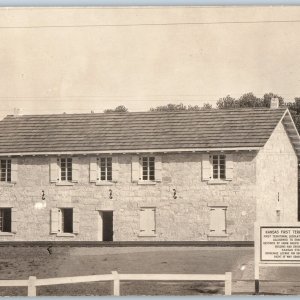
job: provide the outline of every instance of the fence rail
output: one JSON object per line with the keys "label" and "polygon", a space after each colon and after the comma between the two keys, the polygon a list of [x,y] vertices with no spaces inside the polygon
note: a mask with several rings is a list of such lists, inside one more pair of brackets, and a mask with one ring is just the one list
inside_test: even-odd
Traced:
{"label": "fence rail", "polygon": [[112,271],[111,274],[68,277],[54,278],[38,279],[34,276],[30,276],[28,280],[0,280],[0,287],[28,287],[28,296],[36,296],[38,286],[43,286],[65,284],[69,284],[89,282],[112,281],[113,283],[113,290],[112,292],[113,296],[120,296],[120,281],[190,281],[225,281],[225,295],[231,295],[232,283],[232,272],[227,272],[224,274],[120,274],[116,271]]}

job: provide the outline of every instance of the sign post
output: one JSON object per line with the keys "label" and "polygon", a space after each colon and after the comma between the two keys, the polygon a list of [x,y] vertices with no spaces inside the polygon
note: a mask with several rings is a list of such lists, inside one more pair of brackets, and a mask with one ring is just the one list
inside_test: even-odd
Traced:
{"label": "sign post", "polygon": [[254,231],[255,249],[255,294],[258,295],[259,293],[259,266],[260,260],[259,262],[260,244],[260,232],[259,224],[256,222],[255,221],[254,227]]}
{"label": "sign post", "polygon": [[255,254],[255,294],[259,294],[259,270],[260,266],[293,266],[300,267],[300,223],[288,223],[290,224],[276,223],[262,224],[257,222],[254,224]]}

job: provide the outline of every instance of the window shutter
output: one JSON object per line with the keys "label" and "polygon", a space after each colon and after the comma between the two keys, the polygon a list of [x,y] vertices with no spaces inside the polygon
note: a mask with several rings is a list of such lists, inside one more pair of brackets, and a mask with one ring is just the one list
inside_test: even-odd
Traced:
{"label": "window shutter", "polygon": [[78,234],[79,232],[79,223],[80,219],[79,210],[78,208],[73,208],[73,233]]}
{"label": "window shutter", "polygon": [[140,232],[144,235],[153,235],[155,232],[155,222],[156,224],[155,217],[155,208],[144,208],[140,209]]}
{"label": "window shutter", "polygon": [[90,182],[96,182],[98,179],[98,168],[97,157],[90,157]]}
{"label": "window shutter", "polygon": [[17,228],[18,216],[17,209],[14,207],[12,207],[11,210],[11,231],[12,233],[16,233],[17,232]]}
{"label": "window shutter", "polygon": [[233,178],[233,154],[226,154],[226,180],[232,180]]}
{"label": "window shutter", "polygon": [[222,207],[215,207],[210,209],[210,232],[216,234],[222,234],[226,233],[226,208]]}
{"label": "window shutter", "polygon": [[112,180],[113,182],[117,182],[119,177],[119,169],[118,156],[113,156],[112,159]]}
{"label": "window shutter", "polygon": [[72,157],[72,182],[78,182],[79,178],[79,161],[78,157]]}
{"label": "window shutter", "polygon": [[155,181],[161,182],[162,180],[162,157],[160,155],[156,155],[158,156],[155,156]]}
{"label": "window shutter", "polygon": [[212,166],[209,154],[202,154],[202,180],[205,181],[210,180],[212,175]]}
{"label": "window shutter", "polygon": [[146,220],[146,209],[140,209],[140,232],[145,232],[147,227]]}
{"label": "window shutter", "polygon": [[58,233],[59,231],[59,218],[60,214],[59,213],[59,209],[57,208],[52,208],[51,211],[51,233]]}
{"label": "window shutter", "polygon": [[139,170],[140,172],[140,167],[139,156],[135,155],[133,156],[132,157],[132,182],[138,182],[139,180],[140,174]]}
{"label": "window shutter", "polygon": [[18,159],[16,158],[12,158],[11,161],[11,181],[12,183],[16,183],[18,179]]}
{"label": "window shutter", "polygon": [[56,157],[51,157],[50,160],[50,182],[57,182],[59,179],[58,175],[59,171],[58,160]]}
{"label": "window shutter", "polygon": [[155,214],[156,210],[154,208],[150,208],[148,211],[148,227],[149,233],[150,233],[154,234],[156,230],[156,221]]}

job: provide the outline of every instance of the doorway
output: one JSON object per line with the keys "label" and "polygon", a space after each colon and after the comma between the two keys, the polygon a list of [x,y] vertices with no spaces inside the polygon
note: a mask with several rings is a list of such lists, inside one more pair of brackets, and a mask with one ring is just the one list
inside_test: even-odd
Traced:
{"label": "doorway", "polygon": [[99,227],[99,240],[102,241],[113,241],[113,211],[100,211],[99,214],[100,214]]}

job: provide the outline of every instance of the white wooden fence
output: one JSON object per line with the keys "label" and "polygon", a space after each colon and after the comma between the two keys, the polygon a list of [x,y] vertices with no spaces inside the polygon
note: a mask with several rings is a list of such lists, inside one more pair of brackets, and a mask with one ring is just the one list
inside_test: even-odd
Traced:
{"label": "white wooden fence", "polygon": [[113,296],[120,296],[120,280],[129,281],[225,281],[225,295],[231,295],[232,275],[231,271],[224,274],[120,274],[116,271],[112,271],[112,274],[95,275],[70,277],[54,278],[38,279],[34,276],[30,276],[28,280],[0,280],[0,287],[28,287],[28,296],[36,296],[36,291],[38,286],[43,286],[65,284],[71,284],[88,282],[113,281]]}

